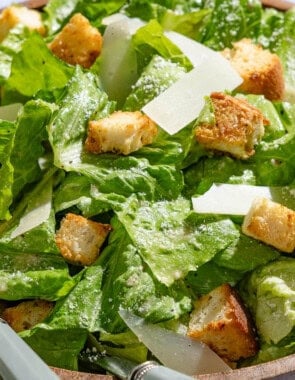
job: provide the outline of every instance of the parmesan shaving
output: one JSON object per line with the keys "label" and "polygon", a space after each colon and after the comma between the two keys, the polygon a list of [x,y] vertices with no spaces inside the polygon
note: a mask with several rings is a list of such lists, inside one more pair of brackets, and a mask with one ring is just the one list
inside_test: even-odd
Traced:
{"label": "parmesan shaving", "polygon": [[192,198],[192,202],[194,211],[200,213],[234,215],[247,215],[252,203],[256,198],[261,197],[272,199],[272,190],[270,187],[262,186],[256,186],[240,184],[213,184],[211,188],[206,193],[201,196]]}

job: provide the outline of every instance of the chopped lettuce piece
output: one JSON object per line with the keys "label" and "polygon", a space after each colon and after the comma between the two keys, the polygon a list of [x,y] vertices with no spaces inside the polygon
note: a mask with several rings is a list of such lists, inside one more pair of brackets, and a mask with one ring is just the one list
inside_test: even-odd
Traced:
{"label": "chopped lettuce piece", "polygon": [[[72,75],[74,69],[57,58],[51,53],[42,37],[38,33],[34,33],[25,40],[19,52],[14,55],[11,66],[11,74],[5,85],[5,89],[16,91],[22,95],[29,97],[33,96],[39,91],[52,91],[64,87]],[[37,50],[39,54],[35,54]]]}
{"label": "chopped lettuce piece", "polygon": [[52,206],[52,191],[55,169],[51,169],[44,177],[28,194],[27,193],[18,204],[11,219],[0,225],[0,246],[1,252],[23,252],[34,253],[47,252],[56,253],[58,252],[54,237],[55,235],[55,213]]}
{"label": "chopped lettuce piece", "polygon": [[71,370],[78,370],[78,356],[86,341],[88,334],[87,329],[75,328],[55,329],[44,323],[36,325],[33,329],[21,332],[20,335],[32,348],[48,365]]}
{"label": "chopped lettuce piece", "polygon": [[269,344],[272,343],[276,344],[289,335],[292,331],[295,325],[295,311],[294,307],[295,287],[295,278],[294,274],[295,268],[295,260],[292,258],[283,258],[270,263],[255,270],[242,282],[240,287],[242,296],[252,311],[259,334],[263,341]]}
{"label": "chopped lettuce piece", "polygon": [[169,59],[173,62],[177,63],[184,67],[187,71],[191,69],[192,65],[188,58],[184,55],[178,47],[170,41],[168,37],[165,36],[163,29],[159,23],[155,20],[151,20],[148,24],[138,29],[134,35],[132,40],[137,53],[138,65],[138,70],[140,74],[145,66],[150,62],[151,58],[155,55],[160,55],[164,58]]}
{"label": "chopped lettuce piece", "polygon": [[140,203],[134,198],[131,198],[124,209],[117,213],[119,219],[124,225],[130,237],[143,259],[150,268],[157,279],[164,284],[169,286],[179,279],[184,278],[189,271],[193,271],[203,264],[208,261],[219,251],[223,249],[231,243],[239,234],[234,225],[230,220],[215,221],[206,223],[206,220],[197,220],[194,215],[190,213],[190,204],[187,200],[180,198],[170,202],[166,201],[158,202],[151,204],[146,202]]}
{"label": "chopped lettuce piece", "polygon": [[119,333],[126,330],[126,326],[119,316],[118,311],[121,307],[129,309],[135,313],[143,316],[153,322],[157,322],[172,319],[178,319],[180,316],[189,312],[192,306],[189,291],[180,279],[169,287],[159,282],[144,262],[139,254],[137,249],[130,238],[123,224],[115,217],[112,221],[113,232],[111,232],[108,245],[98,260],[104,268],[106,275],[102,290],[102,299],[100,320],[102,328],[109,333]]}
{"label": "chopped lettuce piece", "polygon": [[185,73],[185,69],[178,64],[165,59],[158,55],[155,55],[142,73],[142,75],[134,85],[130,94],[127,98],[124,107],[124,109],[132,111],[140,109],[151,100],[162,92],[177,80]]}
{"label": "chopped lettuce piece", "polygon": [[15,123],[10,122],[6,121],[0,121],[0,174],[1,178],[0,187],[0,220],[9,219],[10,216],[9,207],[12,202],[13,197],[12,190],[13,177],[14,169],[11,163],[10,158],[13,147],[14,138],[16,127]]}
{"label": "chopped lettuce piece", "polygon": [[0,290],[0,299],[9,300],[19,300],[31,298],[39,298],[53,301],[65,296],[71,289],[75,283],[69,274],[67,265],[62,258],[56,255],[42,253],[38,254],[22,253],[13,252],[9,253],[2,253],[0,256],[0,275],[1,279]]}

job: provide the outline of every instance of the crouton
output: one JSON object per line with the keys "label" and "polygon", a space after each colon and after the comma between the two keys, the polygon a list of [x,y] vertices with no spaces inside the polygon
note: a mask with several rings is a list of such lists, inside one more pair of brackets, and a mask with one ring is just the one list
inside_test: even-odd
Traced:
{"label": "crouton", "polygon": [[203,296],[195,302],[194,310],[192,311],[187,334],[192,338],[202,341],[212,349],[223,359],[229,363],[253,356],[258,352],[258,346],[254,326],[244,306],[233,288],[228,284],[223,284],[206,295]]}
{"label": "crouton", "polygon": [[55,236],[55,240],[62,256],[69,262],[73,264],[85,266],[91,265],[98,257],[100,249],[111,229],[110,224],[104,224],[89,220],[79,215],[69,213],[62,219],[60,227]]}
{"label": "crouton", "polygon": [[226,152],[237,158],[246,159],[255,154],[254,146],[262,137],[264,133],[264,127],[268,122],[260,111],[245,100],[232,97],[223,93],[212,93],[210,97],[213,108],[215,122],[211,123],[201,122],[196,129],[195,134],[198,142],[208,149]]}
{"label": "crouton", "polygon": [[259,45],[252,43],[250,39],[243,39],[235,43],[234,42],[232,49],[227,48],[221,52],[224,57],[228,59],[243,79],[243,82],[238,89],[239,90],[246,93],[259,94],[263,94],[268,100],[282,100],[284,96],[284,91],[285,87],[284,82],[283,68],[279,57],[268,50],[263,48]]}
{"label": "crouton", "polygon": [[10,30],[18,24],[22,24],[29,28],[29,29],[38,31],[42,35],[44,35],[46,30],[42,22],[41,13],[35,10],[31,10],[23,6],[11,6],[6,8],[1,12],[0,17],[0,42],[6,37]]}
{"label": "crouton", "polygon": [[37,324],[42,322],[50,313],[55,303],[43,300],[31,300],[29,301],[24,301],[15,306],[11,307],[7,307],[4,311],[2,315],[3,319],[17,332],[25,330],[30,329]]}
{"label": "crouton", "polygon": [[89,152],[97,154],[107,152],[112,152],[120,154],[127,155],[139,149],[144,145],[151,144],[157,132],[157,128],[155,123],[150,118],[139,111],[129,112],[117,111],[105,118],[95,121],[89,121],[88,135],[85,143],[85,147]]}
{"label": "crouton", "polygon": [[242,226],[242,232],[247,235],[272,246],[284,252],[291,253],[295,250],[295,211],[292,210],[280,204],[265,198],[258,198],[254,200],[249,211],[245,217]]}
{"label": "crouton", "polygon": [[90,68],[101,52],[102,44],[102,37],[99,31],[94,27],[90,23],[81,13],[76,13],[53,40],[49,45],[49,49],[58,57],[62,60],[70,64],[74,65],[78,64],[85,68]]}

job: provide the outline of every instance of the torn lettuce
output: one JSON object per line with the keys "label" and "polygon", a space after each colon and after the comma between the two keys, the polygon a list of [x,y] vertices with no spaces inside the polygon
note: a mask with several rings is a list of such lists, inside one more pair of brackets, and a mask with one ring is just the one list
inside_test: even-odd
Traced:
{"label": "torn lettuce", "polygon": [[13,301],[31,298],[39,298],[54,301],[66,295],[71,289],[74,286],[75,282],[69,274],[68,268],[62,257],[55,255],[42,253],[38,254],[22,253],[13,252],[9,253],[1,253],[0,258],[0,275],[1,279],[0,290],[0,299]]}

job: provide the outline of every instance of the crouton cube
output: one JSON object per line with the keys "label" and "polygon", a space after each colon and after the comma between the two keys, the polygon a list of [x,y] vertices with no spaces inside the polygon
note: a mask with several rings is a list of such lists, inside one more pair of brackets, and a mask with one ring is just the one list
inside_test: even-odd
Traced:
{"label": "crouton cube", "polygon": [[242,228],[242,232],[247,235],[272,246],[284,252],[291,253],[295,250],[295,211],[292,210],[280,204],[265,198],[257,198],[253,203],[243,222]]}
{"label": "crouton cube", "polygon": [[207,123],[203,122],[198,125],[195,132],[196,138],[198,142],[208,149],[215,150],[228,153],[237,158],[246,159],[255,153],[254,146],[262,137],[264,133],[264,127],[268,122],[260,111],[245,100],[237,98],[221,93],[212,93],[210,97],[213,107],[215,122],[211,123]]}
{"label": "crouton cube", "polygon": [[157,133],[157,128],[155,123],[150,118],[139,111],[129,112],[117,111],[105,118],[95,121],[89,121],[88,135],[85,143],[85,147],[89,152],[97,154],[107,152],[112,152],[120,154],[127,155],[139,149],[144,145],[151,144]]}
{"label": "crouton cube", "polygon": [[111,229],[110,224],[104,224],[93,221],[76,214],[69,213],[62,219],[60,227],[55,236],[55,240],[62,256],[69,262],[73,264],[85,266],[91,265],[98,257],[100,249]]}
{"label": "crouton cube", "polygon": [[4,311],[2,315],[3,319],[17,332],[30,329],[37,324],[42,322],[50,313],[54,306],[53,302],[42,300],[32,300],[28,301],[24,301],[15,306],[11,307],[7,307]]}
{"label": "crouton cube", "polygon": [[45,35],[45,28],[42,22],[41,13],[35,10],[29,9],[23,6],[11,6],[6,8],[1,12],[0,17],[0,42],[6,37],[10,30],[18,24],[22,24],[29,28],[29,29],[38,31],[41,35]]}
{"label": "crouton cube", "polygon": [[74,65],[78,64],[85,68],[90,68],[101,52],[102,44],[102,37],[99,31],[94,27],[90,23],[81,13],[76,13],[69,21],[49,45],[49,49],[58,57],[62,60],[70,64]]}
{"label": "crouton cube", "polygon": [[243,82],[238,89],[239,90],[246,93],[259,94],[263,94],[268,100],[283,100],[285,88],[284,81],[283,68],[279,57],[268,50],[263,48],[259,45],[252,43],[250,39],[245,38],[233,44],[232,49],[227,48],[221,52],[224,57],[228,59],[243,79]]}
{"label": "crouton cube", "polygon": [[258,350],[258,345],[253,324],[240,299],[232,287],[228,284],[223,284],[206,295],[202,296],[195,302],[194,309],[191,314],[188,330],[188,335],[193,338],[202,341],[212,349],[222,358],[229,363],[237,361],[242,358],[254,356]]}

